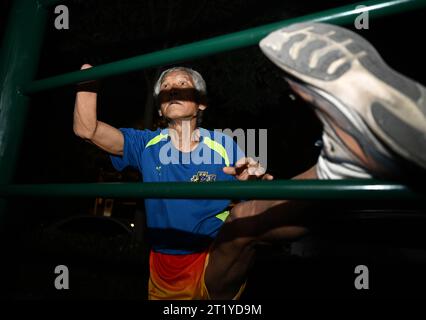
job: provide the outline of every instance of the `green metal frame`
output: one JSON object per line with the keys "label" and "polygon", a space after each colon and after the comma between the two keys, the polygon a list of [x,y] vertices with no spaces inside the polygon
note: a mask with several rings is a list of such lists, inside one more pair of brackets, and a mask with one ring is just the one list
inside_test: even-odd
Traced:
{"label": "green metal frame", "polygon": [[413,200],[425,198],[425,194],[402,185],[374,180],[288,180],[266,181],[228,182],[195,183],[187,182],[157,183],[111,183],[65,184],[18,185],[0,186],[0,196],[13,197],[29,196],[40,197],[132,197],[155,198],[201,198],[232,199],[314,199],[318,200],[327,199],[360,199]]}
{"label": "green metal frame", "polygon": [[[255,45],[264,37],[271,32],[279,28],[295,23],[309,21],[318,21],[327,22],[335,24],[351,24],[359,14],[364,11],[368,11],[370,18],[379,17],[418,9],[426,6],[426,0],[406,0],[378,1],[376,0],[357,3],[341,7],[265,25],[192,43],[130,58],[98,66],[82,71],[76,71],[40,80],[35,81],[23,87],[23,91],[27,94],[33,93],[66,85],[75,83],[86,80],[98,79],[146,68],[159,66],[180,61],[198,58],[223,52]],[[367,6],[362,9],[355,9],[358,4]],[[55,0],[50,0],[49,4]]]}
{"label": "green metal frame", "polygon": [[[47,18],[47,11],[34,0],[19,0],[14,2],[10,12],[8,24],[4,36],[0,60],[0,93],[0,184],[6,184],[10,183],[14,172],[25,124],[27,109],[29,105],[29,97],[23,94],[18,89],[22,84],[29,83],[33,80],[36,72]],[[0,228],[2,228],[6,210],[6,203],[5,199],[0,199]]]}
{"label": "green metal frame", "polygon": [[[219,182],[202,184],[180,183],[107,184],[47,185],[15,185],[11,184],[23,132],[29,100],[29,94],[79,82],[84,80],[97,79],[146,68],[192,59],[254,45],[262,38],[275,29],[298,22],[315,20],[338,24],[350,24],[362,11],[368,11],[371,18],[390,15],[418,9],[426,6],[426,0],[367,1],[278,22],[189,44],[102,65],[87,70],[72,72],[44,79],[34,81],[47,14],[46,7],[58,3],[60,0],[15,0],[5,35],[0,63],[0,198],[0,225],[5,202],[4,198],[16,196],[74,196],[151,197],[200,198],[228,198],[265,199],[272,198],[315,199],[334,198],[395,199],[415,199],[424,198],[426,194],[416,192],[403,185],[374,181],[288,181],[229,183]],[[356,9],[356,5],[364,5],[364,9]]]}

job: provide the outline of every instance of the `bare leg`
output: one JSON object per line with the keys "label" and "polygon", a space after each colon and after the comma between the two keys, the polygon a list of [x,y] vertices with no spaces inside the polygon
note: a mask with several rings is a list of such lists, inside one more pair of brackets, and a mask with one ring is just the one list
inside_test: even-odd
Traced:
{"label": "bare leg", "polygon": [[[318,162],[318,178],[312,169],[298,179],[330,179],[379,177],[400,179],[408,175],[424,173],[426,168],[426,153],[422,152],[426,147],[426,87],[396,72],[387,66],[372,45],[355,33],[337,26],[318,23],[303,23],[286,27],[272,33],[260,42],[260,47],[267,57],[290,76],[288,80],[295,91],[316,107],[317,113],[324,126],[324,147]],[[245,279],[247,271],[253,260],[257,241],[281,238],[293,239],[308,232],[303,226],[307,218],[305,209],[309,204],[305,202],[283,201],[249,201],[236,206],[226,221],[215,242],[205,276],[206,284],[212,298],[230,299],[234,296]]]}
{"label": "bare leg", "polygon": [[[255,253],[255,245],[260,241],[270,241],[280,239],[295,239],[307,233],[307,229],[303,225],[307,218],[304,210],[309,204],[309,202],[282,200],[263,201],[256,200],[241,203],[234,207],[221,229],[212,249],[205,276],[205,282],[210,295],[214,299],[232,299],[246,279],[247,273],[252,264]],[[293,179],[316,179],[315,166],[304,173]]]}

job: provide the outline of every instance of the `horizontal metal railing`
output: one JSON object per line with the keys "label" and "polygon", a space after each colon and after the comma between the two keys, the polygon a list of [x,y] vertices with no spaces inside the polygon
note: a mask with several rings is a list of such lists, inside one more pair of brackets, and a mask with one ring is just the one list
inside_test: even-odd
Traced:
{"label": "horizontal metal railing", "polygon": [[0,185],[0,197],[21,197],[25,196],[44,197],[94,197],[98,196],[107,197],[163,198],[189,198],[193,199],[202,198],[231,199],[354,199],[367,199],[376,200],[380,199],[393,200],[417,200],[426,198],[426,192],[412,189],[404,185],[376,180],[277,180],[275,181],[218,182],[201,183],[181,182],[157,183],[97,183],[75,184],[39,184],[17,185]]}
{"label": "horizontal metal railing", "polygon": [[[186,60],[198,58],[257,44],[261,39],[271,32],[277,29],[294,23],[310,21],[318,21],[339,24],[353,24],[356,16],[363,12],[368,11],[370,18],[385,16],[417,9],[422,7],[426,7],[426,0],[404,0],[382,1],[375,0],[357,3],[285,20],[261,26],[192,43],[163,50],[97,66],[87,70],[81,71],[75,71],[52,77],[35,81],[21,88],[22,93],[28,94],[46,90],[87,80],[92,80],[121,74],[150,67],[154,67]],[[54,0],[45,0],[44,3],[54,3]],[[355,9],[359,5],[364,5],[365,7],[361,9]]]}

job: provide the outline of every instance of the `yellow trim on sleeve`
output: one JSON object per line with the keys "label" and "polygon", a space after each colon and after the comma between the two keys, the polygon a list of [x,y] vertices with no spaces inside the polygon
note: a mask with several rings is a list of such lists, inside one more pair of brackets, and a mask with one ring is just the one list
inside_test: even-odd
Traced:
{"label": "yellow trim on sleeve", "polygon": [[224,222],[230,213],[229,210],[225,210],[227,211],[224,211],[216,215],[216,219],[217,218],[223,221]]}
{"label": "yellow trim on sleeve", "polygon": [[228,155],[225,148],[220,144],[217,142],[213,140],[208,137],[203,137],[203,143],[205,144],[211,149],[216,152],[224,159],[225,163],[226,166],[230,166],[230,163]]}
{"label": "yellow trim on sleeve", "polygon": [[146,148],[150,146],[154,145],[158,143],[162,140],[168,138],[168,134],[161,134],[160,132],[160,134],[156,136],[149,141],[145,147]]}

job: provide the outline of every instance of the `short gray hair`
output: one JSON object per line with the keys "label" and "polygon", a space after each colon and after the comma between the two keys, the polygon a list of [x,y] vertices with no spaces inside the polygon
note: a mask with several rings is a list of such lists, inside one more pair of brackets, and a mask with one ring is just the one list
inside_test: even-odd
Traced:
{"label": "short gray hair", "polygon": [[[160,108],[159,97],[162,82],[167,74],[174,71],[181,71],[185,72],[191,76],[195,88],[198,94],[197,98],[199,101],[207,106],[207,98],[206,96],[207,92],[206,87],[206,83],[200,73],[190,68],[184,67],[172,67],[162,72],[156,83],[155,82],[153,97],[154,95],[154,101],[158,108]],[[197,126],[200,126],[203,116],[203,110],[199,110],[197,116]]]}
{"label": "short gray hair", "polygon": [[201,96],[206,96],[207,93],[205,80],[203,78],[200,73],[190,68],[184,67],[173,67],[163,71],[155,84],[154,89],[154,98],[158,98],[160,91],[161,85],[166,75],[171,72],[176,71],[181,71],[185,72],[190,75],[194,83],[194,86]]}

